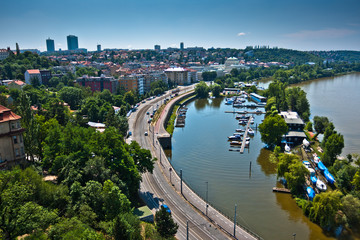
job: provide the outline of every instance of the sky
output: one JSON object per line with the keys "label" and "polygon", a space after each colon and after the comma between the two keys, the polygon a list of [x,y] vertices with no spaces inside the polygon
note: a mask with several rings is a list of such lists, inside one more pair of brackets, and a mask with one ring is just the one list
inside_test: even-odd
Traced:
{"label": "sky", "polygon": [[46,52],[46,39],[50,38],[55,40],[55,49],[67,50],[66,35],[78,35],[80,48],[86,48],[91,51],[96,49],[96,44],[101,44],[102,48],[143,49],[153,49],[156,44],[162,48],[179,47],[180,42],[184,42],[185,47],[224,48],[234,48],[241,49],[247,46],[265,46],[303,50],[360,50],[360,0],[227,0],[85,0],[1,0],[0,29],[0,48],[9,47],[14,50],[17,42],[21,49],[38,49]]}

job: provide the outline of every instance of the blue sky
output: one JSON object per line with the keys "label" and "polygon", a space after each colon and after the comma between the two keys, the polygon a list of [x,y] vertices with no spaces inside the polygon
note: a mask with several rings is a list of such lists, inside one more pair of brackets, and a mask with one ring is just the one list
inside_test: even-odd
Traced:
{"label": "blue sky", "polygon": [[104,48],[153,49],[155,44],[160,44],[161,48],[178,47],[180,42],[184,42],[185,47],[201,46],[206,48],[215,47],[246,48],[246,46],[265,45],[302,50],[360,50],[360,0],[260,0],[184,0],[180,1],[168,0],[56,0],[1,0],[0,29],[0,49],[9,46],[14,50],[16,41],[21,48],[35,48],[46,51],[46,38],[50,37],[55,40],[55,48],[67,49],[66,36],[71,34],[79,37],[79,47],[94,51],[98,42]]}

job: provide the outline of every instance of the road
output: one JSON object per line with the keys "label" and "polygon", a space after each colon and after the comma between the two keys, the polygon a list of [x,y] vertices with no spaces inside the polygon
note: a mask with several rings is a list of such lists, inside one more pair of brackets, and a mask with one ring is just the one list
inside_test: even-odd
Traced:
{"label": "road", "polygon": [[[206,203],[187,186],[183,184],[183,196],[180,192],[180,178],[175,172],[170,170],[171,166],[167,160],[156,139],[157,128],[147,122],[149,116],[145,113],[159,107],[163,103],[165,98],[169,98],[171,93],[166,93],[165,95],[146,102],[145,104],[141,104],[137,111],[130,116],[129,121],[129,128],[132,133],[132,137],[126,141],[136,140],[143,148],[149,149],[153,155],[159,159],[155,165],[153,174],[147,173],[142,175],[142,180],[140,188],[140,194],[142,198],[154,212],[163,204],[168,205],[172,212],[172,216],[179,226],[178,232],[175,236],[179,239],[187,239],[187,224],[188,226],[188,239],[233,239],[230,235],[225,233],[219,229],[220,224],[223,229],[232,235],[234,224],[210,206],[206,209]],[[239,239],[256,239],[237,226],[236,229],[236,237]],[[183,87],[182,92],[191,90],[193,86],[188,87]],[[215,221],[212,221],[206,217],[206,212],[210,218]],[[143,135],[148,131],[148,136]]]}

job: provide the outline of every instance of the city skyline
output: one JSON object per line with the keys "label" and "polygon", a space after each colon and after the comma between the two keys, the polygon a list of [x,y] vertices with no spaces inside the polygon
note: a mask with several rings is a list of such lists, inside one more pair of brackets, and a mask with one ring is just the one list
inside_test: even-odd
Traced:
{"label": "city skyline", "polygon": [[16,41],[22,49],[38,49],[46,52],[46,39],[49,37],[55,41],[55,50],[67,48],[66,36],[71,35],[78,36],[79,48],[86,48],[90,51],[97,51],[97,45],[101,44],[102,48],[137,49],[154,49],[154,45],[160,45],[162,49],[173,47],[179,48],[180,42],[184,42],[185,48],[197,46],[207,48],[235,48],[242,49],[248,46],[265,46],[303,50],[360,50],[360,17],[358,13],[360,2],[356,0],[350,0],[338,1],[334,0],[313,2],[309,0],[298,2],[291,2],[280,0],[270,2],[265,0],[247,1],[241,1],[229,0],[220,4],[213,0],[191,2],[187,0],[178,3],[161,0],[150,1],[117,1],[109,0],[102,2],[91,0],[87,1],[85,6],[83,2],[64,0],[61,5],[51,2],[40,0],[30,2],[22,0],[17,1],[16,7],[11,0],[4,0],[2,4],[3,13],[0,17],[0,23],[3,33],[0,42],[0,48],[9,47],[14,50]]}

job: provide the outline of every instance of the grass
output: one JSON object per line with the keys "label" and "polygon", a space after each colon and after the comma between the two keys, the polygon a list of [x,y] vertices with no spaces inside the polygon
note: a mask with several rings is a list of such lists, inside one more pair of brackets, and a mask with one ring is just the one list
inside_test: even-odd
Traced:
{"label": "grass", "polygon": [[171,115],[167,124],[166,130],[171,136],[173,133],[174,129],[175,125],[174,127],[176,116],[177,111],[180,106],[179,104],[175,104],[173,110],[173,111]]}

